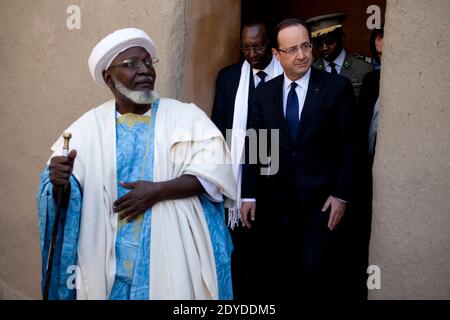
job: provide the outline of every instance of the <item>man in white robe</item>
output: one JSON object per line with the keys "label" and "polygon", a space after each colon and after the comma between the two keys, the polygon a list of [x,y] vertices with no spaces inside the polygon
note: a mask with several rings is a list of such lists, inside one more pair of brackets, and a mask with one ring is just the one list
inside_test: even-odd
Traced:
{"label": "man in white robe", "polygon": [[[71,133],[71,150],[67,157],[61,156],[63,145],[62,136],[52,147],[53,153],[43,174],[37,196],[43,260],[43,284],[56,205],[54,200],[62,193],[62,212],[51,276],[50,299],[232,299],[230,267],[231,241],[224,220],[223,201],[232,203],[236,190],[229,153],[221,134],[204,112],[194,105],[159,97],[154,93],[156,50],[154,43],[144,31],[132,28],[119,30],[107,36],[96,45],[89,58],[89,68],[95,81],[111,90],[115,98],[89,111],[71,125],[66,131]],[[76,269],[76,281],[71,282],[71,272]]]}

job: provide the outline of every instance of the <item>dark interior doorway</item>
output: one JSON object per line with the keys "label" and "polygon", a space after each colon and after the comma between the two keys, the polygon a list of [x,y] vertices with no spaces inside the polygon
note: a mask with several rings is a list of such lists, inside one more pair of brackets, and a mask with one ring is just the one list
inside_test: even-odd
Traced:
{"label": "dark interior doorway", "polygon": [[371,57],[369,46],[369,41],[371,32],[366,25],[366,21],[372,15],[367,13],[367,8],[371,5],[377,5],[381,10],[381,22],[384,23],[384,16],[386,5],[386,0],[360,0],[356,1],[342,0],[286,0],[272,1],[250,0],[241,0],[242,12],[242,21],[253,18],[263,18],[267,19],[274,25],[286,18],[298,18],[304,21],[312,17],[333,13],[344,12],[348,14],[347,18],[344,22],[344,30],[346,35],[345,46],[350,53],[358,53],[364,56]]}

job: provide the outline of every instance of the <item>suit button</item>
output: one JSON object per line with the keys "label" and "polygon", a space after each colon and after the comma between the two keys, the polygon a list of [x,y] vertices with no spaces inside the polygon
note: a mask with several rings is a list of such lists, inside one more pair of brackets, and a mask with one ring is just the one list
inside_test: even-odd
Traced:
{"label": "suit button", "polygon": [[296,151],[292,151],[292,156],[296,156]]}

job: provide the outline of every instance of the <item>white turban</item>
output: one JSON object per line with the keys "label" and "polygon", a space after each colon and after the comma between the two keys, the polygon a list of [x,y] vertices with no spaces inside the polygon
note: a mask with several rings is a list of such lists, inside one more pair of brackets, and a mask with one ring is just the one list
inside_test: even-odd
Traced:
{"label": "white turban", "polygon": [[103,70],[107,70],[112,62],[119,54],[132,47],[141,47],[147,50],[153,60],[156,58],[156,48],[151,38],[142,30],[134,28],[124,28],[116,31],[108,35],[97,44],[92,51],[89,58],[88,63],[91,74],[95,81],[100,85],[105,85],[102,74]]}

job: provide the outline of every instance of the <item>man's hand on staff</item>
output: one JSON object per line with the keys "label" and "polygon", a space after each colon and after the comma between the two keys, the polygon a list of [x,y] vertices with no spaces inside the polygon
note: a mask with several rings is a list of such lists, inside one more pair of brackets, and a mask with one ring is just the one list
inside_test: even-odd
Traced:
{"label": "man's hand on staff", "polygon": [[49,167],[50,181],[53,185],[53,189],[54,195],[58,195],[60,187],[67,187],[69,184],[69,180],[73,170],[74,162],[77,153],[76,150],[71,150],[67,157],[63,156],[58,156],[51,159]]}

